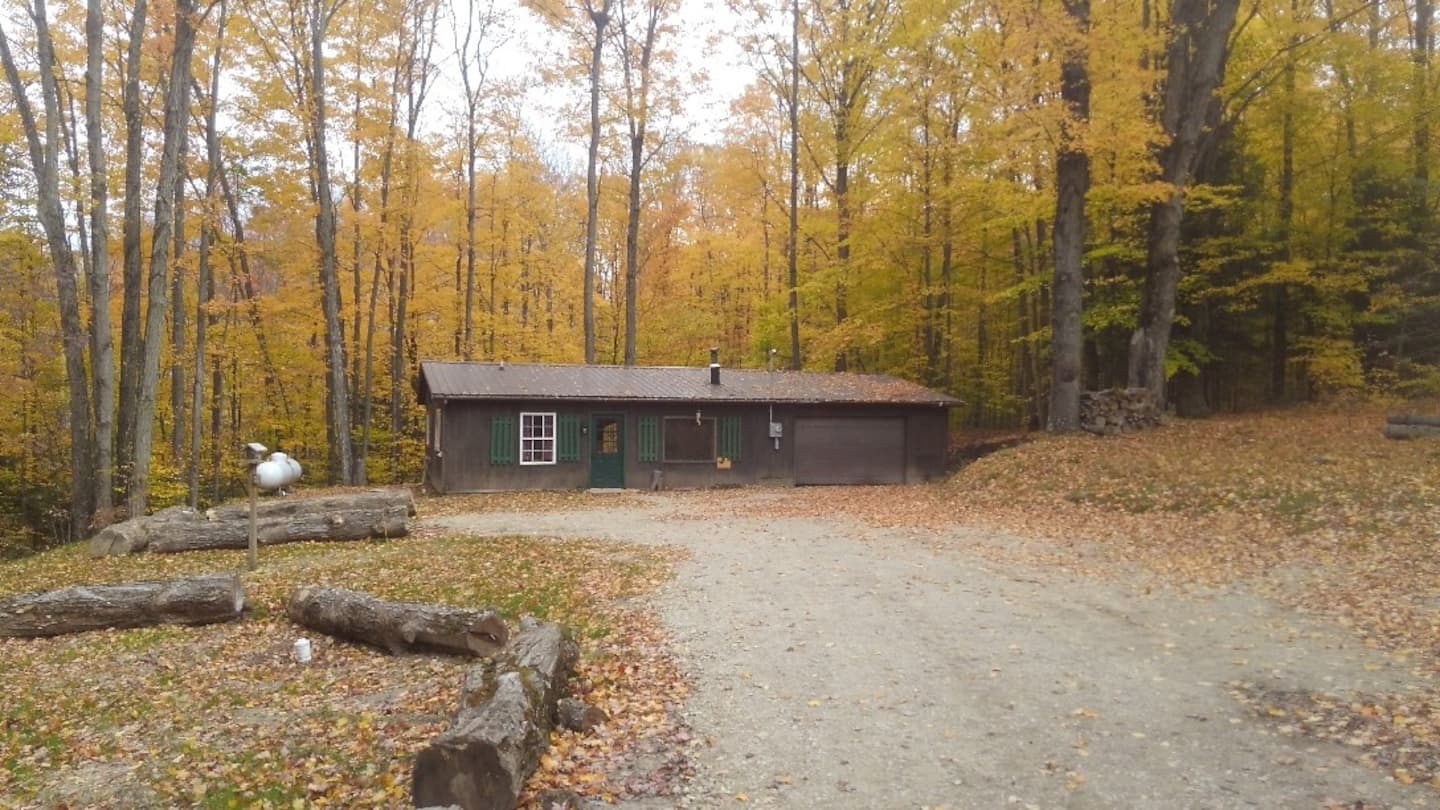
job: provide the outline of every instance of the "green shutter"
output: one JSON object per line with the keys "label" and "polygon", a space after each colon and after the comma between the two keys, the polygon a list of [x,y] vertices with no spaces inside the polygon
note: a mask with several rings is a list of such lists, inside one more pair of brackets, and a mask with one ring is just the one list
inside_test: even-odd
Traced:
{"label": "green shutter", "polygon": [[564,462],[571,462],[580,460],[580,424],[578,416],[562,414],[557,417],[557,460]]}
{"label": "green shutter", "polygon": [[507,465],[515,463],[516,453],[517,437],[514,418],[510,416],[496,416],[491,419],[490,438],[490,465]]}
{"label": "green shutter", "polygon": [[742,454],[741,425],[741,416],[726,416],[721,419],[720,451],[719,455],[728,458],[733,462],[741,460]]}
{"label": "green shutter", "polygon": [[660,426],[658,417],[652,416],[639,417],[638,424],[638,438],[637,457],[639,462],[655,462],[659,460],[660,437]]}

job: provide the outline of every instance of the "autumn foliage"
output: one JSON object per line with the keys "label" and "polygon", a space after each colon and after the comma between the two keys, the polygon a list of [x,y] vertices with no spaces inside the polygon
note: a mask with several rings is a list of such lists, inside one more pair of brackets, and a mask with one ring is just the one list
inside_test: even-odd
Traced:
{"label": "autumn foliage", "polygon": [[[9,0],[4,17],[9,104],[0,109],[0,281],[15,294],[0,309],[0,430],[7,438],[0,507],[8,546],[38,547],[159,504],[218,501],[236,489],[235,443],[255,439],[303,458],[312,477],[345,484],[418,479],[421,423],[411,385],[421,358],[700,364],[712,344],[726,363],[893,372],[961,396],[966,426],[1045,425],[1050,399],[1057,154],[1088,164],[1083,229],[1065,223],[1067,267],[1079,260],[1079,344],[1066,343],[1066,391],[1134,382],[1137,325],[1161,348],[1168,399],[1189,415],[1375,391],[1413,393],[1435,388],[1439,346],[1434,240],[1431,5],[1253,3],[1228,20],[1233,4],[944,0],[736,4],[726,37],[752,72],[722,115],[696,119],[708,59],[685,4],[531,2],[517,8],[426,0],[237,0],[123,5]],[[1204,30],[1220,48],[1216,89],[1191,98],[1166,91],[1187,86],[1183,32]],[[591,89],[596,113],[594,206],[575,158],[590,140]],[[1180,232],[1157,232],[1159,209],[1174,213]],[[1174,286],[1173,325],[1161,298]]]}

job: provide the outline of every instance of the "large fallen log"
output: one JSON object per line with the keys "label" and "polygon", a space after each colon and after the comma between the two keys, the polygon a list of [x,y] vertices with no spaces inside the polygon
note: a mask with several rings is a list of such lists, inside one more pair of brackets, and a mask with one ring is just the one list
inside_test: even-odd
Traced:
{"label": "large fallen log", "polygon": [[0,601],[0,637],[44,637],[109,628],[130,628],[164,624],[201,625],[239,618],[244,606],[243,588],[237,575],[227,574],[202,576],[182,579],[147,581],[105,585],[78,586],[57,590],[23,594]]}
{"label": "large fallen log", "polygon": [[1387,417],[1387,423],[1393,425],[1401,425],[1422,426],[1440,429],[1440,416],[1435,416],[1416,414],[1392,414]]}
{"label": "large fallen log", "polygon": [[1440,437],[1440,426],[1431,426],[1420,424],[1387,423],[1382,429],[1382,434],[1386,437],[1392,439],[1408,439]]}
{"label": "large fallen log", "polygon": [[[342,541],[404,536],[409,531],[409,518],[415,515],[414,498],[408,489],[383,489],[309,497],[296,496],[267,498],[257,504],[257,541],[262,545],[312,540]],[[93,557],[142,551],[171,552],[248,547],[249,506],[239,502],[200,512],[183,507],[174,507],[107,527],[90,540],[90,552]]]}
{"label": "large fallen log", "polygon": [[293,622],[326,634],[371,645],[395,654],[418,651],[477,656],[490,655],[502,649],[510,635],[504,620],[493,610],[466,608],[430,603],[386,601],[358,591],[320,586],[304,586],[293,591],[287,605],[287,614]]}
{"label": "large fallen log", "polygon": [[522,785],[537,766],[554,725],[559,694],[578,657],[578,649],[559,626],[526,617],[508,649],[470,670],[463,685],[460,709],[452,725],[418,755],[413,774],[413,799],[416,807],[455,805],[467,810],[510,810],[515,807]]}

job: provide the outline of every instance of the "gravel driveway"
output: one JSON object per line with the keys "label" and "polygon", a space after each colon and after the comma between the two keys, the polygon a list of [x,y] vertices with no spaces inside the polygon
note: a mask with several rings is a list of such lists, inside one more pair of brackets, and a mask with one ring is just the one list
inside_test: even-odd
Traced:
{"label": "gravel driveway", "polygon": [[[963,528],[934,532],[877,530],[839,519],[704,518],[685,494],[629,496],[611,508],[549,513],[487,513],[435,519],[430,523],[473,532],[595,537],[684,546],[692,553],[657,602],[696,688],[686,711],[691,726],[709,744],[698,749],[698,772],[682,803],[689,807],[892,808],[1211,808],[1426,807],[1440,805],[1440,790],[1404,785],[1360,762],[1357,749],[1286,734],[1280,724],[1264,722],[1228,694],[1234,682],[1327,692],[1403,690],[1407,671],[1343,632],[1236,590],[1190,593],[1129,587],[1020,562],[998,563],[979,549],[1021,545],[1017,539]],[[733,496],[743,503],[786,497],[782,491],[741,490]]]}

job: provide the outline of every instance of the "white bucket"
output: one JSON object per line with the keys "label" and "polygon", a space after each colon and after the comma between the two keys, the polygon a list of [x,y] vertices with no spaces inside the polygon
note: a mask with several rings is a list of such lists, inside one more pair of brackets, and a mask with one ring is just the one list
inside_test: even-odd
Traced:
{"label": "white bucket", "polygon": [[298,662],[303,664],[308,663],[312,660],[312,653],[311,642],[306,638],[300,638],[295,641],[293,647],[293,653],[295,658]]}

